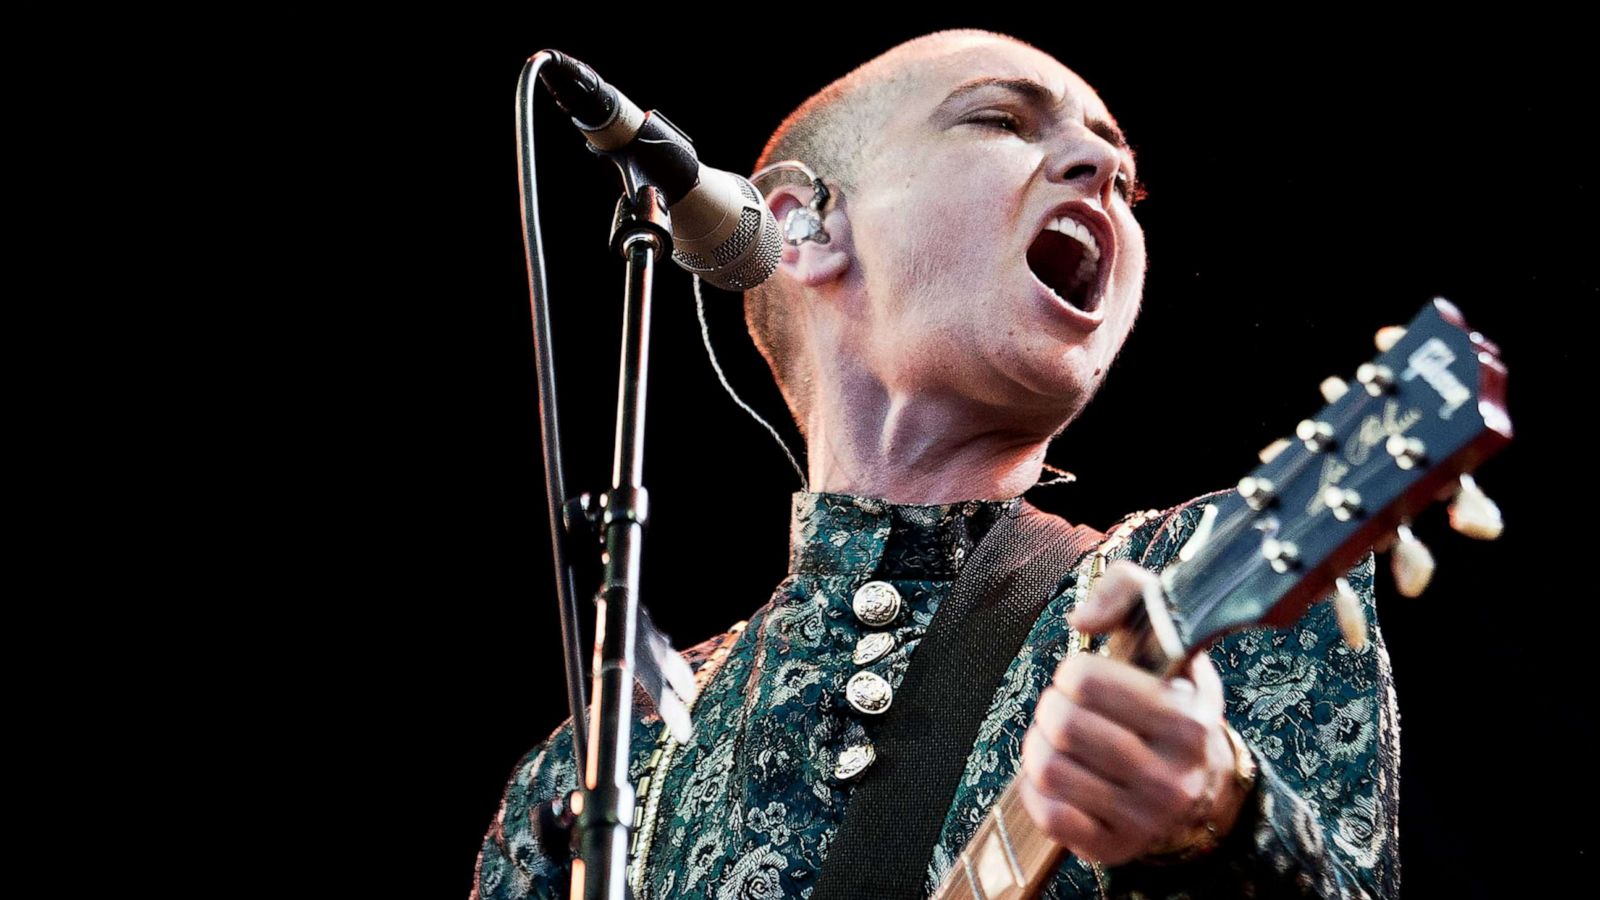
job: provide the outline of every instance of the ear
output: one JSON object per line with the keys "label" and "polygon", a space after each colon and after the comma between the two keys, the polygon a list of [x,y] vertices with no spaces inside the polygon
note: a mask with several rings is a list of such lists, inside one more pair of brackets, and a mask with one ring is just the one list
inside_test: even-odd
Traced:
{"label": "ear", "polygon": [[[796,246],[784,241],[778,271],[803,286],[816,287],[841,278],[848,269],[854,253],[847,214],[844,209],[842,196],[835,194],[824,216],[824,224],[830,239],[825,245],[807,240]],[[808,205],[811,193],[808,187],[786,185],[774,189],[766,198],[782,231],[791,210]]]}

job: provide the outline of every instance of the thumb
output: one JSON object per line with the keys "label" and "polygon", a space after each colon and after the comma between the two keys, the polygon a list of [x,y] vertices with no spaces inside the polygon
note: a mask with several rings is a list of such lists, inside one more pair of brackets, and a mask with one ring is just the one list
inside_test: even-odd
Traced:
{"label": "thumb", "polygon": [[1190,677],[1202,709],[1208,712],[1215,710],[1219,714],[1224,711],[1224,688],[1214,664],[1207,652],[1200,652],[1192,659],[1189,667]]}
{"label": "thumb", "polygon": [[1129,612],[1142,601],[1143,595],[1148,591],[1159,592],[1161,588],[1158,576],[1128,560],[1117,560],[1109,564],[1101,576],[1068,615],[1068,623],[1077,630],[1088,633],[1099,633],[1111,630],[1126,619]]}

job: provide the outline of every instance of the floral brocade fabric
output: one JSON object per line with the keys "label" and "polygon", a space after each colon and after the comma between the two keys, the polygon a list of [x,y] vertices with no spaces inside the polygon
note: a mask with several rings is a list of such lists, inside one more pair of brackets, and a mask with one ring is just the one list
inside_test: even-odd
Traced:
{"label": "floral brocade fabric", "polygon": [[[871,761],[863,763],[872,715],[852,704],[851,678],[868,671],[896,690],[935,612],[977,544],[999,517],[1019,515],[1024,498],[913,506],[836,493],[798,492],[792,498],[790,572],[746,623],[683,653],[704,683],[693,710],[695,735],[682,747],[670,741],[646,703],[635,727],[630,770],[648,804],[637,829],[630,871],[636,898],[808,898],[856,786],[874,775]],[[1245,740],[1259,769],[1256,786],[1222,845],[1196,861],[1097,867],[1068,854],[1042,894],[1047,898],[1390,897],[1398,895],[1398,719],[1389,663],[1374,606],[1371,553],[1346,575],[1367,613],[1371,639],[1360,652],[1346,647],[1329,603],[1318,603],[1292,628],[1231,633],[1208,651],[1224,684],[1228,719]],[[926,875],[931,894],[1014,774],[1037,699],[1076,636],[1064,621],[1083,587],[1074,573],[1064,580],[1001,679],[949,809]],[[570,730],[565,724],[516,764],[476,862],[472,898],[567,898],[571,860],[546,856],[532,834],[530,815],[541,803],[575,787]],[[1129,559],[1158,572],[1192,534],[1206,501],[1229,492],[1218,490],[1167,510],[1132,513],[1107,532],[1106,559]],[[901,602],[891,621],[869,625],[852,604],[859,588],[875,580],[891,585]],[[872,633],[871,652],[858,663],[857,644]]]}

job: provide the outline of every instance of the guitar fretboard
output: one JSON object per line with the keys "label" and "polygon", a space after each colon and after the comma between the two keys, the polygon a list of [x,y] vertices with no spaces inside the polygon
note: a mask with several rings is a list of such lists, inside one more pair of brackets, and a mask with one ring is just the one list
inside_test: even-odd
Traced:
{"label": "guitar fretboard", "polygon": [[1066,850],[1047,838],[1033,823],[1023,804],[1014,779],[1002,793],[933,896],[937,900],[1019,900],[1033,896],[1058,866]]}

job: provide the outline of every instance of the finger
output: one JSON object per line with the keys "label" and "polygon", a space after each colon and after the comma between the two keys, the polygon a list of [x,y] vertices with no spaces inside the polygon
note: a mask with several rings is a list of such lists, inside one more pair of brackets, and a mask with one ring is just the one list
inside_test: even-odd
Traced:
{"label": "finger", "polygon": [[1081,847],[1101,847],[1111,832],[1107,826],[1069,801],[1045,796],[1025,780],[1019,787],[1018,793],[1026,810],[1037,826],[1054,841],[1078,853]]}
{"label": "finger", "polygon": [[1160,591],[1159,579],[1155,574],[1127,560],[1117,560],[1110,563],[1085,596],[1068,615],[1068,622],[1074,628],[1089,633],[1099,633],[1110,630],[1123,621],[1131,609],[1141,602],[1146,591]]}
{"label": "finger", "polygon": [[1022,771],[1040,793],[1058,799],[1071,801],[1108,822],[1118,817],[1103,812],[1116,807],[1121,796],[1118,787],[1090,770],[1070,756],[1054,747],[1041,729],[1030,729],[1024,739]]}
{"label": "finger", "polygon": [[1048,798],[1069,802],[1090,815],[1117,834],[1134,838],[1150,838],[1159,827],[1152,814],[1128,792],[1122,790],[1068,755],[1055,750],[1040,730],[1031,728],[1025,737],[1022,758],[1023,777],[1029,781],[1037,792]]}
{"label": "finger", "polygon": [[1124,662],[1092,655],[1068,657],[1058,668],[1053,683],[1067,699],[1099,714],[1131,732],[1143,741],[1159,745],[1175,758],[1190,759],[1203,755],[1207,730],[1214,715],[1198,707],[1197,689],[1174,684]]}
{"label": "finger", "polygon": [[1052,684],[1045,689],[1036,708],[1034,726],[1053,749],[1070,757],[1116,788],[1127,788],[1141,781],[1159,776],[1164,764],[1139,736],[1088,707],[1074,702]]}
{"label": "finger", "polygon": [[1129,860],[1145,845],[1122,837],[1103,823],[1071,802],[1041,796],[1025,783],[1018,790],[1023,806],[1039,828],[1055,842],[1064,846],[1073,854],[1085,860],[1111,865],[1118,865]]}

